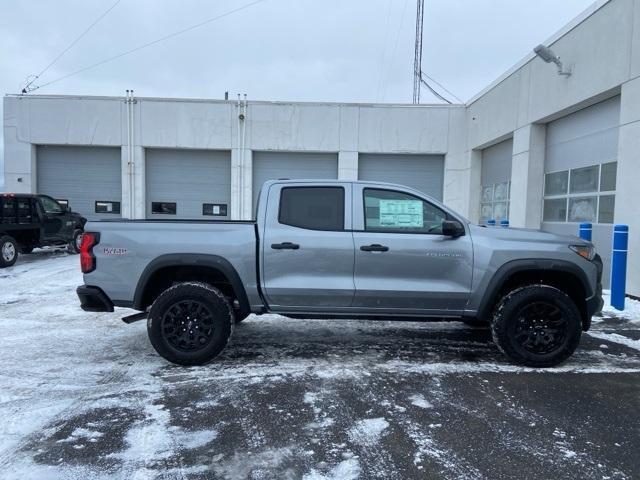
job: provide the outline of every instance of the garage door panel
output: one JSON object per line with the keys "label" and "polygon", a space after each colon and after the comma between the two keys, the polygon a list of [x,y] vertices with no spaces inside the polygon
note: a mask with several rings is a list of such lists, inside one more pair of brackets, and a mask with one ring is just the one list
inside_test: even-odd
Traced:
{"label": "garage door panel", "polygon": [[38,193],[49,195],[54,198],[68,200],[71,208],[91,220],[114,218],[121,217],[120,213],[96,213],[96,202],[111,202],[121,204],[122,197],[121,152],[119,148],[106,147],[54,146],[43,145],[37,147],[36,153],[37,163],[37,187]]}
{"label": "garage door panel", "polygon": [[551,122],[547,125],[546,144],[545,172],[552,172],[584,167],[614,159],[617,157],[618,137],[618,129],[620,110],[620,96],[612,98]]}
{"label": "garage door panel", "polygon": [[511,180],[513,142],[512,139],[508,139],[490,147],[488,147],[482,151],[481,174],[481,185],[487,185],[508,182]]}
{"label": "garage door panel", "polygon": [[338,179],[338,158],[336,153],[285,152],[262,152],[254,151],[252,155],[253,163],[253,204],[255,208],[260,190],[265,181],[282,178],[297,179]]}
{"label": "garage door panel", "polygon": [[[189,219],[230,219],[231,162],[230,151],[152,149],[147,149],[145,154],[146,174],[146,218]],[[226,205],[226,215],[203,215],[203,204]],[[175,204],[176,214],[168,214],[154,213],[153,203]]]}
{"label": "garage door panel", "polygon": [[552,144],[547,150],[547,154],[546,163],[548,172],[565,170],[575,168],[584,167],[615,160],[617,155],[618,127],[606,130],[556,144]]}
{"label": "garage door panel", "polygon": [[358,162],[359,166],[359,171],[358,175],[360,180],[386,182],[404,185],[418,190],[442,201],[443,193],[444,163],[444,156],[440,155],[383,154],[360,154]]}

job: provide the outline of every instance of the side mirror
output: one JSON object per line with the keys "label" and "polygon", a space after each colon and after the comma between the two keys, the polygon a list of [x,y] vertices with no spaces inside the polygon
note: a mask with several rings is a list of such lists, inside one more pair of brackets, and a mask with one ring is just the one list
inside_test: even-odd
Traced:
{"label": "side mirror", "polygon": [[63,214],[69,212],[70,210],[70,209],[67,205],[61,204],[60,203],[61,211]]}
{"label": "side mirror", "polygon": [[442,234],[446,236],[457,237],[464,235],[465,231],[463,225],[459,221],[453,220],[446,220],[442,222]]}

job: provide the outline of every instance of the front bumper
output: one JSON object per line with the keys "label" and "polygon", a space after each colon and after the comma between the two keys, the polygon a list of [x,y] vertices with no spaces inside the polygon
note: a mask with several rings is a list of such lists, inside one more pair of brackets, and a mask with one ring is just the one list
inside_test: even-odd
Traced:
{"label": "front bumper", "polygon": [[583,326],[583,330],[588,330],[591,324],[591,317],[596,314],[601,312],[604,305],[604,302],[602,296],[602,282],[603,264],[600,256],[596,255],[593,261],[597,268],[597,279],[595,291],[595,294],[586,300],[586,318]]}
{"label": "front bumper", "polygon": [[114,304],[109,298],[99,287],[82,285],[78,287],[76,291],[81,303],[81,307],[84,311],[93,312],[114,312]]}

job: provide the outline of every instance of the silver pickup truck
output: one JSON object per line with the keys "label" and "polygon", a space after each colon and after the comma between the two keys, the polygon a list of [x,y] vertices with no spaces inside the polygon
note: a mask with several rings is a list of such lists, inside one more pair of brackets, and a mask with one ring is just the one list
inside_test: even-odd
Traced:
{"label": "silver pickup truck", "polygon": [[123,319],[126,323],[146,318],[150,342],[163,358],[182,365],[202,364],[216,357],[228,342],[235,325],[251,314],[276,313],[295,318],[348,318],[398,320],[450,319],[491,326],[494,342],[511,361],[534,367],[550,367],[567,359],[579,345],[581,331],[589,329],[592,315],[601,309],[601,261],[592,244],[572,236],[562,236],[535,230],[479,226],[472,224],[441,203],[413,189],[397,185],[359,181],[267,181],[260,192],[256,221],[126,220],[91,222],[86,225],[81,248],[81,263],[85,284],[76,290],[85,311],[113,311],[114,305],[141,311]]}

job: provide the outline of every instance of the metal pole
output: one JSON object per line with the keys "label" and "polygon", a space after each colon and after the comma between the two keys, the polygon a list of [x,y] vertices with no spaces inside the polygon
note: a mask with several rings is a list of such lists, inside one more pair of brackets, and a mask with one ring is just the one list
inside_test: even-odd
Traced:
{"label": "metal pole", "polygon": [[628,246],[628,225],[615,225],[613,235],[612,267],[611,268],[611,305],[618,310],[624,310],[625,303],[626,281],[627,254]]}
{"label": "metal pole", "polygon": [[588,241],[592,241],[592,223],[580,223],[579,226],[579,236],[580,238]]}

